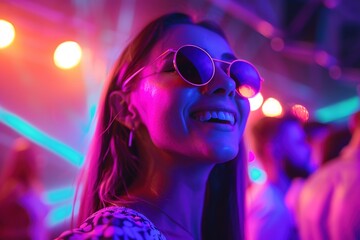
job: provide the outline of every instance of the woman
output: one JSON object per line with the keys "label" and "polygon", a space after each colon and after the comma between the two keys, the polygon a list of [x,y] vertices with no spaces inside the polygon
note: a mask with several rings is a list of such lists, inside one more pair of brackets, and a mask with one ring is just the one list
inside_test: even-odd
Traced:
{"label": "woman", "polygon": [[236,59],[223,33],[213,24],[204,22],[195,24],[189,16],[178,13],[174,13],[160,17],[146,26],[124,51],[116,64],[104,95],[93,144],[83,176],[83,193],[80,205],[79,222],[83,222],[89,215],[93,214],[80,228],[62,234],[59,238],[83,237],[96,236],[100,238],[117,236],[140,239],[243,239],[243,205],[245,161],[242,137],[249,112],[248,97],[258,92],[260,87],[260,76],[253,66],[245,61]]}

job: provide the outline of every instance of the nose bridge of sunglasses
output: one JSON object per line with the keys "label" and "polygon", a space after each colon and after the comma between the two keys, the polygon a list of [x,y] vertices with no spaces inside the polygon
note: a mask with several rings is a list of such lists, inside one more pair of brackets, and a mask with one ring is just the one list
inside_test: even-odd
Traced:
{"label": "nose bridge of sunglasses", "polygon": [[213,59],[214,63],[214,67],[215,71],[214,76],[210,83],[214,88],[215,86],[221,88],[226,91],[233,91],[237,90],[238,85],[237,81],[228,74],[228,69],[230,65],[230,62],[222,61],[217,61]]}

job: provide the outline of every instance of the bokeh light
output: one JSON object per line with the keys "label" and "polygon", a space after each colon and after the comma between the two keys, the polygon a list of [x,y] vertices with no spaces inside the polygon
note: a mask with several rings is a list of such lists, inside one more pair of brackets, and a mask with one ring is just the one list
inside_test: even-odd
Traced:
{"label": "bokeh light", "polygon": [[257,25],[256,27],[258,32],[264,36],[268,38],[272,36],[274,33],[274,28],[269,22],[265,21],[260,21]]}
{"label": "bokeh light", "polygon": [[307,108],[302,105],[298,104],[296,104],[292,106],[291,110],[293,115],[294,115],[299,119],[304,122],[306,122],[309,118],[309,113],[307,109]]}
{"label": "bokeh light", "polygon": [[241,94],[241,95],[247,98],[253,97],[255,95],[255,91],[252,86],[250,86],[245,84],[238,87],[239,94],[240,92]]}
{"label": "bokeh light", "polygon": [[62,69],[69,69],[74,67],[79,64],[80,61],[82,56],[82,50],[80,46],[77,42],[71,41],[68,41],[61,43],[56,49],[54,53],[54,61],[56,66]]}
{"label": "bokeh light", "polygon": [[255,97],[249,98],[250,105],[250,109],[251,111],[255,111],[260,108],[263,102],[263,97],[261,93],[259,91],[259,93],[254,96]]}
{"label": "bokeh light", "polygon": [[15,29],[13,25],[9,22],[5,20],[1,19],[0,20],[0,48],[5,48],[9,46],[14,40],[15,36]]}
{"label": "bokeh light", "polygon": [[250,164],[248,167],[248,175],[250,179],[251,182],[255,183],[260,184],[265,182],[267,178],[266,172],[263,169],[259,167],[254,164]]}
{"label": "bokeh light", "polygon": [[277,99],[273,98],[270,98],[266,99],[262,106],[262,111],[264,115],[270,117],[274,117],[281,116],[283,109],[280,102]]}
{"label": "bokeh light", "polygon": [[329,67],[329,73],[330,77],[336,80],[341,78],[342,74],[342,71],[340,67],[336,65]]}
{"label": "bokeh light", "polygon": [[284,49],[285,45],[284,40],[282,38],[276,37],[272,39],[270,44],[271,44],[272,49],[275,51],[282,51]]}

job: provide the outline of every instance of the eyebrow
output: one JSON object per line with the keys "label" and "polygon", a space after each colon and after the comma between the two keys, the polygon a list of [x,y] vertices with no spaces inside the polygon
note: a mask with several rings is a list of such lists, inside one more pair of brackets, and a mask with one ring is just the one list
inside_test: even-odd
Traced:
{"label": "eyebrow", "polygon": [[[237,58],[233,53],[227,52],[222,54],[220,59],[222,60],[229,61],[236,60]],[[202,48],[209,54],[210,54],[210,51],[206,48]],[[215,57],[210,56],[213,58]]]}

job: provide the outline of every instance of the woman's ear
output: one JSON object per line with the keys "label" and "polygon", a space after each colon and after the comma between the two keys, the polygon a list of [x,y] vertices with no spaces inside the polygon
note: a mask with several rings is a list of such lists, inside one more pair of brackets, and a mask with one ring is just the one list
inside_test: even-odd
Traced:
{"label": "woman's ear", "polygon": [[139,124],[138,120],[139,116],[137,112],[135,107],[133,105],[129,104],[123,92],[117,91],[115,91],[110,94],[109,102],[110,100],[111,111],[114,113],[111,115],[115,116],[116,120],[118,121],[130,129],[135,129],[137,128]]}

